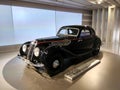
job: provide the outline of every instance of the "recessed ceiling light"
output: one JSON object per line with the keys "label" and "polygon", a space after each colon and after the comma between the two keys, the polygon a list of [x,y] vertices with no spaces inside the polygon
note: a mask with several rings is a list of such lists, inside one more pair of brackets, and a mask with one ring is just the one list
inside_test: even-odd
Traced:
{"label": "recessed ceiling light", "polygon": [[105,1],[107,0],[87,0],[93,4],[100,4],[104,2]]}
{"label": "recessed ceiling light", "polygon": [[99,1],[98,0],[97,4],[101,4],[103,2]]}
{"label": "recessed ceiling light", "polygon": [[63,2],[65,0],[55,0],[58,2]]}
{"label": "recessed ceiling light", "polygon": [[100,4],[104,2],[104,0],[97,0],[97,3]]}
{"label": "recessed ceiling light", "polygon": [[92,1],[90,1],[90,3],[94,4],[98,4],[96,2]]}

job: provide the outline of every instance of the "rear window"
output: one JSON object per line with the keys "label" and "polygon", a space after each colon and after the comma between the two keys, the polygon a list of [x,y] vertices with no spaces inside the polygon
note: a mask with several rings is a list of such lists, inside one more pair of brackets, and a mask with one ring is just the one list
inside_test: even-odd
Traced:
{"label": "rear window", "polygon": [[90,31],[88,30],[81,30],[80,36],[82,37],[86,36],[90,36]]}

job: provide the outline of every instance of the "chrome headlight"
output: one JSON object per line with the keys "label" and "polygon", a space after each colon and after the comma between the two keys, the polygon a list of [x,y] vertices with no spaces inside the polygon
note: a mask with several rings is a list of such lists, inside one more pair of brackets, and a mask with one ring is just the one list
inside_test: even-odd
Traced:
{"label": "chrome headlight", "polygon": [[25,53],[27,50],[27,45],[24,44],[22,47],[22,51]]}
{"label": "chrome headlight", "polygon": [[31,44],[34,45],[35,41],[32,41]]}
{"label": "chrome headlight", "polygon": [[40,50],[37,46],[34,50],[34,54],[37,58],[40,54]]}

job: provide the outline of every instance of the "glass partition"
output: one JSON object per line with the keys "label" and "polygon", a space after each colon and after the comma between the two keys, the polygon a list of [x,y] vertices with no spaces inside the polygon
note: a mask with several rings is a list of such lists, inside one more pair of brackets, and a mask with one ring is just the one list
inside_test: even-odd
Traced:
{"label": "glass partition", "polygon": [[15,44],[14,43],[14,30],[13,26],[12,13],[12,7],[10,6],[4,5],[0,5],[0,46],[7,45]]}
{"label": "glass partition", "polygon": [[1,16],[0,23],[0,46],[16,44],[21,44],[27,41],[45,37],[54,36],[56,35],[57,31],[61,26],[68,25],[81,25],[82,21],[82,14],[80,13],[76,13],[66,12],[51,10],[42,9],[34,8],[24,7],[14,6],[4,5],[0,5],[0,18]]}
{"label": "glass partition", "polygon": [[52,36],[56,35],[55,26],[55,11],[48,10],[38,9],[32,8],[18,7],[14,6],[12,7],[13,13],[14,29],[15,33],[15,37],[16,43],[22,43],[29,40],[33,40],[37,38]]}

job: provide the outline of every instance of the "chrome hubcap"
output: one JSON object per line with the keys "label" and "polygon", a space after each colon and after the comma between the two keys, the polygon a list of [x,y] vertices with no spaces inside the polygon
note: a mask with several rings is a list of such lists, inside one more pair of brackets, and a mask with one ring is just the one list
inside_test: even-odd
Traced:
{"label": "chrome hubcap", "polygon": [[60,65],[59,60],[55,60],[53,63],[53,68],[56,68]]}
{"label": "chrome hubcap", "polygon": [[100,48],[100,45],[97,45],[97,50],[101,49]]}

